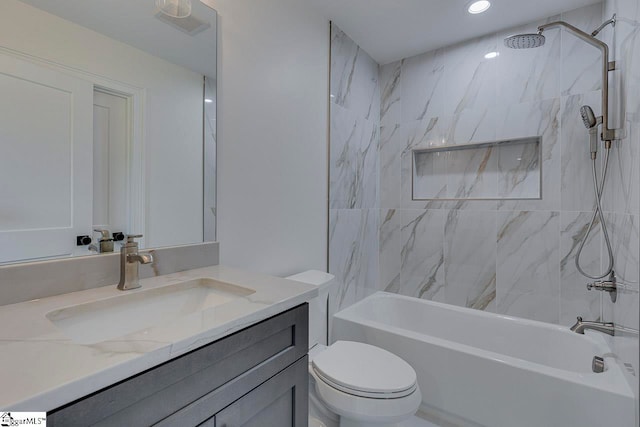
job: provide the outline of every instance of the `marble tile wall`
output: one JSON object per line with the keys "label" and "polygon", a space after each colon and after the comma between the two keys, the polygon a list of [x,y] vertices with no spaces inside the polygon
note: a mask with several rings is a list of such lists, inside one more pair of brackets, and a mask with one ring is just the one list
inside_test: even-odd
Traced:
{"label": "marble tile wall", "polygon": [[[638,308],[640,184],[640,12],[637,0],[607,0],[541,20],[378,67],[379,89],[370,86],[376,78],[374,62],[337,27],[332,33],[331,171],[330,204],[331,212],[330,267],[343,283],[336,307],[345,307],[377,289],[541,321],[570,325],[576,318],[611,320],[638,329]],[[624,122],[628,138],[613,145],[604,206],[616,256],[616,271],[628,289],[614,306],[600,293],[586,290],[587,280],[577,271],[574,260],[594,207],[587,134],[579,115],[580,106],[587,104],[600,114],[599,52],[562,30],[547,30],[545,46],[534,50],[509,50],[501,42],[509,34],[534,31],[540,24],[561,19],[590,32],[616,11],[619,25],[606,28],[599,37],[609,43],[620,70],[613,72],[614,96],[612,126]],[[541,200],[463,200],[480,192],[484,183],[477,172],[487,164],[480,159],[462,159],[464,175],[457,182],[447,175],[446,163],[431,158],[429,191],[434,198],[457,197],[462,200],[413,200],[411,196],[411,149],[541,135]],[[582,266],[593,275],[606,265],[604,246],[598,221],[581,255]],[[517,195],[530,178],[526,166],[508,165],[511,175],[500,184],[502,193]],[[639,376],[638,339],[625,339],[616,343],[622,361],[633,364]],[[372,241],[371,224],[378,221],[377,242]],[[375,185],[369,181],[372,165],[377,164]],[[483,58],[490,50],[500,53],[494,60]],[[378,133],[374,127],[376,107],[380,115]],[[379,104],[371,93],[379,90]]]}
{"label": "marble tile wall", "polygon": [[[548,30],[545,47],[534,50],[509,50],[501,42],[509,34],[531,31],[544,22],[563,19],[584,30],[595,28],[603,19],[604,4],[598,3],[543,20],[381,66],[380,218],[392,218],[380,226],[380,287],[418,297],[439,299],[450,303],[553,323],[568,323],[578,315],[595,319],[601,317],[601,295],[586,292],[584,279],[574,270],[573,258],[594,201],[592,190],[585,130],[579,116],[579,107],[587,102],[598,113],[600,83],[597,64],[597,51],[558,30]],[[498,200],[416,201],[411,199],[410,150],[442,144],[456,144],[531,136],[542,136],[542,200]],[[461,159],[464,177],[453,180],[446,168],[439,175],[442,183],[429,186],[434,191],[462,199],[482,193],[487,180],[478,172],[488,164],[484,159]],[[533,177],[529,175],[530,167],[509,164],[509,176],[497,176],[502,194],[517,196]],[[589,267],[600,268],[600,236],[593,235],[582,257]],[[492,50],[500,53],[496,59],[485,59],[484,55]],[[424,247],[431,250],[426,257]]]}
{"label": "marble tile wall", "polygon": [[216,196],[217,186],[216,180],[217,160],[217,84],[216,80],[209,77],[205,77],[204,96],[205,100],[204,109],[204,194],[203,202],[204,206],[203,218],[204,226],[204,242],[216,241],[216,219],[217,213],[216,202],[217,194]]}
{"label": "marble tile wall", "polygon": [[[563,19],[581,28],[589,29],[603,18],[603,3],[598,3],[557,16],[381,66],[380,218],[392,218],[380,231],[380,287],[418,297],[439,299],[454,304],[555,323],[568,321],[578,314],[590,319],[600,317],[600,295],[587,293],[583,279],[577,275],[570,254],[583,229],[582,222],[593,205],[584,130],[578,111],[584,101],[598,109],[599,76],[589,71],[593,61],[591,47],[577,43],[558,30],[548,30],[546,45],[541,49],[516,51],[505,48],[501,41],[509,34],[531,31],[544,22]],[[448,201],[413,201],[410,195],[410,149],[444,144],[455,144],[538,135],[542,137],[542,200]],[[443,173],[442,193],[464,199],[481,193],[487,179],[478,172],[487,164],[480,159],[463,159],[467,167],[463,179],[455,180]],[[530,177],[527,166],[509,165],[510,176],[499,175],[501,193],[516,197]],[[583,256],[594,266],[600,267],[600,242],[595,235]],[[436,252],[439,247],[441,256],[422,256],[425,246]],[[484,55],[492,50],[500,53],[496,59],[485,59]],[[420,218],[420,227],[414,225],[415,218]],[[563,49],[572,52],[566,58]]]}
{"label": "marble tile wall", "polygon": [[344,308],[378,289],[378,217],[379,196],[378,183],[380,127],[379,65],[352,40],[336,26],[332,24],[331,37],[330,133],[329,254],[329,272],[336,276],[339,288],[333,297],[332,311]]}
{"label": "marble tile wall", "polygon": [[[380,194],[379,287],[392,292],[541,321],[570,325],[578,314],[586,319],[610,320],[638,329],[638,253],[640,246],[638,233],[640,182],[640,13],[637,0],[607,0],[543,20],[381,66],[380,71],[381,110],[379,190]],[[595,199],[592,186],[587,134],[579,115],[580,106],[588,104],[600,115],[600,59],[598,51],[562,30],[547,30],[545,46],[534,50],[509,50],[501,42],[509,34],[533,31],[539,24],[561,19],[590,32],[616,11],[619,25],[605,29],[599,36],[612,47],[612,59],[616,59],[621,70],[614,72],[615,99],[612,127],[623,120],[629,136],[613,146],[604,204],[607,224],[612,236],[619,279],[630,288],[614,306],[600,293],[586,291],[587,280],[575,268],[575,256],[592,214]],[[542,200],[479,200],[411,200],[411,148],[535,136],[542,136]],[[471,197],[483,191],[487,178],[480,173],[488,161],[472,158],[462,159],[463,179],[453,179],[446,162],[431,158],[429,192],[435,197]],[[606,254],[598,222],[581,255],[582,266],[593,274],[606,267]],[[514,171],[501,187],[506,194],[518,194],[518,186],[529,178],[526,167],[510,166]],[[618,342],[620,358],[634,365],[638,375],[638,340],[629,339]],[[491,50],[500,53],[496,59],[483,58]]]}

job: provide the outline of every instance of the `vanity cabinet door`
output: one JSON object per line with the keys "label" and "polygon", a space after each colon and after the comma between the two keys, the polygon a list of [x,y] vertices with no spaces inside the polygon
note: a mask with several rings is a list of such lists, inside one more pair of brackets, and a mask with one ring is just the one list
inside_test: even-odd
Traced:
{"label": "vanity cabinet door", "polygon": [[278,374],[220,412],[212,419],[201,425],[208,427],[306,427],[308,423],[308,357],[305,357]]}

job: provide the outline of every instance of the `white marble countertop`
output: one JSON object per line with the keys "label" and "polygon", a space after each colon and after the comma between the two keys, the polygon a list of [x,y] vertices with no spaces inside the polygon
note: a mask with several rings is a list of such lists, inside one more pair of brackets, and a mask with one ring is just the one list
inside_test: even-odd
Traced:
{"label": "white marble countertop", "polygon": [[95,344],[83,345],[75,343],[46,318],[47,313],[61,308],[123,295],[114,285],[4,306],[0,306],[0,377],[3,385],[0,389],[0,410],[49,411],[237,331],[302,303],[317,295],[317,287],[290,280],[252,273],[221,266],[214,266],[140,280],[141,288],[125,292],[132,293],[165,286],[192,279],[208,278],[254,289],[255,293],[206,310],[183,316],[161,325]]}

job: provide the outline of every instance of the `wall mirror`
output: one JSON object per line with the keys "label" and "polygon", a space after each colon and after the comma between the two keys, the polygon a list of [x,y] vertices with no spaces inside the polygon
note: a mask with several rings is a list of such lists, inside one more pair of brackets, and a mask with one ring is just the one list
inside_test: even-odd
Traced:
{"label": "wall mirror", "polygon": [[122,234],[143,234],[140,247],[147,248],[197,243],[216,240],[216,96],[217,12],[198,0],[1,0],[0,5],[0,264],[94,254],[113,246],[117,252]]}

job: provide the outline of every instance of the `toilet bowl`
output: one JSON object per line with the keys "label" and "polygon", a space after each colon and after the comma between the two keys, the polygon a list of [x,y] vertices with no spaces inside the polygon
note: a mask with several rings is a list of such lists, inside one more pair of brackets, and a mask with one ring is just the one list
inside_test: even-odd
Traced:
{"label": "toilet bowl", "polygon": [[329,427],[391,427],[415,414],[421,402],[421,396],[415,371],[411,366],[399,357],[385,350],[368,344],[348,341],[338,341],[327,347],[328,323],[328,298],[334,282],[334,276],[323,272],[310,270],[287,278],[319,286],[319,296],[309,301],[309,361],[310,425]]}

